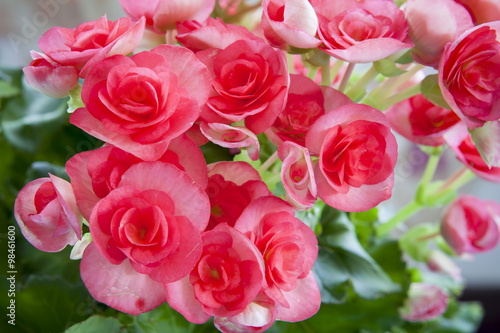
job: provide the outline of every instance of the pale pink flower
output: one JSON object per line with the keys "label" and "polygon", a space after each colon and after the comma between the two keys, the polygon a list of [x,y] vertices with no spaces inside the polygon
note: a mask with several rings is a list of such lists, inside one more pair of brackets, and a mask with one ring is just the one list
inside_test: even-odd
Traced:
{"label": "pale pink flower", "polygon": [[408,298],[405,303],[404,307],[400,309],[400,313],[403,318],[408,321],[425,321],[434,319],[443,314],[446,310],[448,306],[448,297],[442,289],[436,285],[422,282],[420,282],[411,284],[408,292]]}
{"label": "pale pink flower", "polygon": [[494,248],[498,244],[500,235],[500,206],[497,202],[490,200],[482,200],[470,195],[462,195],[447,207],[447,209],[441,223],[441,234],[458,256],[464,253],[475,253],[488,251]]}

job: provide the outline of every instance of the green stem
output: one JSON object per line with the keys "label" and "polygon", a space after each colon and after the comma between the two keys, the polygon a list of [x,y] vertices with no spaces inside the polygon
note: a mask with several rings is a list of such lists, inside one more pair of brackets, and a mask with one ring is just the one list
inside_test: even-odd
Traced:
{"label": "green stem", "polygon": [[456,190],[470,181],[474,179],[475,179],[476,175],[474,173],[464,166],[464,167],[457,172],[448,179],[439,189],[437,195],[442,193],[448,190]]}
{"label": "green stem", "polygon": [[239,12],[232,16],[228,16],[224,21],[226,23],[233,23],[239,21],[243,16],[249,12],[260,8],[261,6],[261,1],[259,1],[259,2],[253,5],[242,8]]}
{"label": "green stem", "polygon": [[376,101],[381,99],[390,94],[404,84],[419,71],[425,66],[419,65],[414,65],[409,68],[407,72],[399,76],[390,78],[385,80],[378,87],[374,89],[370,95],[371,99]]}
{"label": "green stem", "polygon": [[370,82],[372,82],[376,77],[379,74],[376,69],[374,65],[372,65],[368,71],[346,92],[346,95],[353,100],[358,97],[362,91],[366,90],[366,88]]}
{"label": "green stem", "polygon": [[430,155],[423,175],[417,190],[416,197],[416,201],[420,203],[425,202],[425,196],[427,193],[427,188],[429,183],[431,182],[436,170],[441,157],[442,149],[438,147],[432,151]]}
{"label": "green stem", "polygon": [[319,68],[314,66],[311,66],[308,73],[308,78],[312,80],[314,80],[314,78],[315,78]]}
{"label": "green stem", "polygon": [[415,200],[414,200],[408,204],[398,211],[395,216],[394,216],[388,221],[377,228],[377,236],[385,236],[396,227],[396,226],[405,221],[410,217],[423,208],[424,207]]}
{"label": "green stem", "polygon": [[334,81],[338,73],[342,67],[344,63],[344,61],[340,60],[335,60],[335,62],[331,69],[330,74],[331,79]]}
{"label": "green stem", "polygon": [[332,85],[331,84],[330,71],[330,57],[327,62],[323,65],[321,67],[321,85],[328,86]]}
{"label": "green stem", "polygon": [[421,92],[419,83],[417,84],[401,91],[381,101],[379,105],[381,111],[382,110],[383,111],[387,109],[393,105],[412,97],[420,93]]}
{"label": "green stem", "polygon": [[288,53],[286,53],[287,65],[288,71],[290,74],[294,74],[295,70],[293,55]]}
{"label": "green stem", "polygon": [[342,92],[344,91],[347,86],[348,83],[351,75],[353,71],[355,64],[353,63],[349,63],[349,64],[340,83],[338,90]]}
{"label": "green stem", "polygon": [[259,167],[258,172],[261,174],[269,168],[278,158],[278,153],[276,150],[263,164]]}

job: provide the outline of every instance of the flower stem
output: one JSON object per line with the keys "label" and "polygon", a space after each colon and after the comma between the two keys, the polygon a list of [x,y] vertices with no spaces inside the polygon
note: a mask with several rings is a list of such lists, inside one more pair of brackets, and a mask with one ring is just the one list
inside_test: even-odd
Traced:
{"label": "flower stem", "polygon": [[421,203],[425,202],[425,196],[427,193],[427,188],[429,183],[431,182],[436,170],[441,156],[442,149],[438,147],[434,148],[430,155],[423,175],[417,190],[416,197],[416,201]]}
{"label": "flower stem", "polygon": [[414,200],[408,204],[398,211],[395,216],[393,216],[390,220],[383,224],[378,227],[376,231],[378,236],[385,236],[398,225],[406,220],[424,207],[415,200]]}
{"label": "flower stem", "polygon": [[308,78],[312,80],[314,80],[314,78],[315,78],[319,68],[314,66],[311,66],[308,73]]}
{"label": "flower stem", "polygon": [[338,90],[342,92],[344,91],[347,86],[348,83],[351,75],[353,71],[355,64],[353,63],[349,63],[349,64],[340,83]]}
{"label": "flower stem", "polygon": [[321,85],[328,86],[332,85],[331,84],[330,71],[330,58],[328,58],[328,60],[325,64],[321,66]]}
{"label": "flower stem", "polygon": [[360,95],[362,91],[366,90],[366,88],[376,77],[379,74],[374,65],[372,65],[368,71],[346,92],[346,95],[353,100],[359,100],[361,96],[358,95]]}
{"label": "flower stem", "polygon": [[342,67],[344,63],[344,61],[340,60],[335,60],[335,62],[331,69],[330,74],[331,79],[334,81],[337,76],[338,73]]}
{"label": "flower stem", "polygon": [[462,168],[453,175],[439,188],[438,193],[442,193],[447,190],[455,190],[459,188],[475,178],[476,176],[475,174],[466,167],[465,166]]}
{"label": "flower stem", "polygon": [[380,110],[384,111],[393,105],[412,97],[420,93],[421,92],[419,83],[417,84],[401,91],[381,101],[379,105]]}
{"label": "flower stem", "polygon": [[278,158],[278,152],[276,151],[259,167],[258,171],[260,174],[267,170]]}
{"label": "flower stem", "polygon": [[370,94],[371,99],[375,100],[379,100],[390,94],[395,90],[405,83],[419,71],[425,66],[419,65],[414,65],[409,68],[407,72],[399,76],[386,79],[378,87],[373,90]]}

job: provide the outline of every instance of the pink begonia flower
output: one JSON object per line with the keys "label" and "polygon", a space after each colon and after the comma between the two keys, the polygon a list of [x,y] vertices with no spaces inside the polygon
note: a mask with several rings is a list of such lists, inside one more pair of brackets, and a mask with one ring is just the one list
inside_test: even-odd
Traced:
{"label": "pink begonia flower", "polygon": [[63,249],[68,245],[74,245],[82,236],[82,217],[78,209],[75,197],[70,183],[53,175],[49,175],[50,177],[41,178],[33,181],[24,186],[18,194],[14,207],[14,215],[17,222],[23,235],[33,246],[42,251],[47,252],[57,252]]}
{"label": "pink begonia flower", "polygon": [[315,48],[322,42],[315,37],[318,27],[318,18],[311,4],[308,0],[262,0],[262,6],[263,10],[261,24],[266,38],[271,44],[284,50],[289,51],[291,46],[297,48],[304,49]]}
{"label": "pink begonia flower", "polygon": [[469,169],[481,178],[494,182],[500,182],[500,166],[488,166],[480,154],[472,139],[471,135],[464,124],[460,122],[460,124],[446,132],[444,136],[446,142],[455,154],[458,160],[464,164]]}
{"label": "pink begonia flower", "polygon": [[455,281],[460,282],[463,280],[461,275],[461,271],[459,267],[453,261],[448,255],[438,250],[432,250],[428,258],[426,263],[429,269],[432,271],[446,274],[453,278]]}
{"label": "pink begonia flower", "polygon": [[[446,44],[453,41],[464,32],[468,29],[473,27],[473,22],[466,8],[452,0],[408,0],[406,3],[405,14],[409,27],[409,35],[415,46],[412,51],[413,58],[419,63],[437,68]],[[439,25],[435,24],[439,21]]]}
{"label": "pink begonia flower", "polygon": [[318,196],[327,204],[337,209],[345,211],[366,211],[376,206],[381,202],[390,198],[394,181],[394,169],[397,158],[397,144],[387,119],[383,113],[367,105],[351,103],[333,110],[318,118],[309,130],[306,136],[306,145],[311,155],[319,156],[319,160],[314,169],[318,191]]}
{"label": "pink begonia flower", "polygon": [[208,123],[223,123],[230,124],[244,120],[246,127],[256,134],[260,134],[270,127],[284,107],[289,83],[289,75],[287,69],[285,54],[280,50],[275,50],[263,41],[251,40],[240,40],[233,43],[223,50],[209,49],[197,53],[198,58],[209,68],[213,78],[212,89],[209,99],[201,114],[201,118]]}
{"label": "pink begonia flower", "polygon": [[62,66],[45,55],[31,50],[31,55],[34,60],[30,64],[22,69],[27,83],[36,90],[48,96],[55,98],[62,98],[68,95],[70,91],[77,86],[79,78],[79,72],[74,66]]}
{"label": "pink begonia flower", "polygon": [[318,253],[317,240],[315,235],[311,228],[295,217],[293,208],[284,201],[274,196],[269,196],[256,199],[245,209],[235,224],[235,228],[253,240],[265,260],[265,286],[264,293],[275,301],[278,313],[276,319],[293,322],[304,320],[312,316],[319,310],[321,299],[318,286],[311,270]]}
{"label": "pink begonia flower", "polygon": [[[84,217],[88,220],[92,210],[99,200],[108,195],[110,191],[116,188],[121,180],[121,176],[133,165],[144,161],[112,145],[108,145],[96,150],[84,152],[77,154],[68,160],[66,164],[66,170],[71,180],[71,184],[74,190],[78,205]],[[205,189],[208,181],[207,168],[203,154],[196,144],[186,136],[182,135],[172,140],[167,151],[159,158],[159,161],[169,163],[175,166],[179,169],[188,173],[198,185]]]}
{"label": "pink begonia flower", "polygon": [[224,23],[221,18],[208,18],[205,24],[202,24],[196,21],[189,21],[179,22],[177,25],[178,34],[176,36],[177,40],[184,46],[195,52],[211,48],[220,49],[224,49],[233,43],[239,40],[260,40],[260,38],[256,36],[243,26]]}
{"label": "pink begonia flower", "polygon": [[391,126],[395,131],[411,141],[421,145],[434,146],[439,146],[445,143],[443,136],[448,129],[460,122],[460,118],[451,110],[434,105],[421,94],[415,96],[398,103],[394,105],[385,113]]}
{"label": "pink begonia flower", "polygon": [[500,21],[481,25],[467,31],[463,34],[453,43],[448,45],[443,55],[439,68],[439,85],[444,98],[451,108],[467,125],[471,129],[483,126],[486,121],[496,120],[500,119]]}
{"label": "pink begonia flower", "polygon": [[166,297],[163,284],[153,280],[148,275],[136,273],[129,260],[125,260],[118,264],[112,264],[106,257],[102,255],[95,242],[91,242],[86,248],[80,263],[80,272],[81,278],[89,292],[94,299],[120,311],[133,315],[138,315],[142,313],[150,311],[156,308],[166,301]]}
{"label": "pink begonia flower", "polygon": [[246,162],[223,162],[212,163],[208,165],[208,172],[209,178],[206,192],[210,200],[211,208],[211,212],[210,221],[207,230],[213,229],[216,225],[225,223],[232,227],[245,208],[254,200],[259,197],[272,195],[267,186],[262,180],[256,169]]}
{"label": "pink begonia flower", "polygon": [[215,123],[208,123],[202,122],[200,126],[201,132],[212,142],[222,147],[229,148],[246,148],[248,154],[251,159],[255,161],[259,159],[259,155],[260,145],[257,136],[251,131],[245,127],[233,126],[225,124]]}
{"label": "pink begonia flower", "polygon": [[262,289],[264,276],[262,255],[251,241],[240,232],[225,224],[220,224],[213,229],[202,234],[203,247],[200,259],[188,277],[173,283],[165,285],[169,305],[182,314],[189,321],[196,323],[205,323],[211,316],[224,317],[230,317],[240,314],[256,297]]}
{"label": "pink begonia flower", "polygon": [[320,48],[333,57],[352,63],[366,63],[380,60],[406,48],[411,48],[413,44],[408,36],[408,25],[402,12],[391,0],[348,0],[338,1],[324,0],[310,0],[318,16],[319,22],[318,36],[323,43]]}
{"label": "pink begonia flower", "polygon": [[106,59],[94,67],[83,84],[82,100],[86,107],[77,109],[70,117],[70,122],[90,134],[106,142],[114,145],[144,160],[157,160],[167,149],[170,141],[187,131],[200,114],[200,108],[207,102],[210,86],[210,75],[206,68],[191,51],[179,46],[160,45],[151,51],[145,51],[129,57],[118,55]]}
{"label": "pink begonia flower", "polygon": [[58,63],[64,66],[73,66],[80,70],[80,77],[85,78],[90,69],[107,57],[119,54],[126,55],[132,52],[139,43],[144,31],[145,20],[142,17],[138,22],[134,23],[128,18],[121,18],[114,22],[108,20],[105,15],[98,20],[84,23],[74,29],[70,29],[62,27],[55,27],[50,29],[45,33],[41,37],[38,44],[43,53]]}
{"label": "pink begonia flower", "polygon": [[482,127],[475,129],[472,133],[472,139],[478,151],[488,167],[500,167],[500,121],[490,121],[485,123]]}
{"label": "pink begonia flower", "polygon": [[330,87],[320,86],[304,75],[294,74],[290,74],[290,87],[288,93],[286,105],[273,124],[265,133],[269,140],[277,146],[279,146],[286,141],[291,141],[305,147],[305,136],[310,127],[317,119],[328,111],[352,102],[348,97],[339,91]]}
{"label": "pink begonia flower", "polygon": [[202,22],[208,18],[212,12],[215,6],[215,0],[150,0],[146,1],[124,0],[119,0],[121,6],[128,15],[135,20],[137,20],[144,16],[146,19],[146,27],[151,30],[160,33],[175,29],[177,22],[182,22],[186,20],[196,20]]}
{"label": "pink begonia flower", "polygon": [[273,324],[276,319],[277,313],[277,309],[274,301],[261,292],[245,309],[244,311],[237,315],[232,317],[214,317],[214,325],[222,332],[251,332],[258,333],[266,331]]}
{"label": "pink begonia flower", "polygon": [[[133,165],[123,174],[117,187],[95,205],[89,220],[90,232],[98,250],[111,265],[120,265],[125,261],[130,263],[137,276],[148,275],[152,280],[162,283],[174,282],[188,275],[200,257],[201,251],[201,232],[207,227],[210,211],[209,201],[202,187],[193,182],[190,176],[173,165],[157,161],[155,162],[143,162]],[[91,293],[100,291],[93,289],[96,285],[103,284],[101,275],[87,275],[89,279],[84,282]],[[85,265],[81,265],[82,272],[90,268]],[[89,262],[90,266],[95,265]]]}
{"label": "pink begonia flower", "polygon": [[408,298],[405,302],[404,307],[400,311],[401,317],[408,321],[425,321],[434,319],[443,314],[446,310],[448,306],[448,297],[444,291],[438,286],[433,284],[421,282],[411,283],[408,293]]}
{"label": "pink begonia flower", "polygon": [[283,162],[281,170],[281,179],[286,192],[285,197],[287,201],[298,210],[305,210],[311,208],[315,203],[317,199],[317,188],[313,169],[313,165],[309,153],[307,149],[291,141],[286,141],[279,146],[278,151],[278,156]]}
{"label": "pink begonia flower", "polygon": [[456,254],[485,252],[491,250],[498,244],[500,235],[500,204],[491,200],[482,200],[470,195],[462,195],[448,206],[441,223],[441,233],[443,237]]}
{"label": "pink begonia flower", "polygon": [[454,0],[463,5],[468,9],[471,14],[473,19],[476,24],[480,24],[495,21],[500,20],[500,3],[496,0]]}

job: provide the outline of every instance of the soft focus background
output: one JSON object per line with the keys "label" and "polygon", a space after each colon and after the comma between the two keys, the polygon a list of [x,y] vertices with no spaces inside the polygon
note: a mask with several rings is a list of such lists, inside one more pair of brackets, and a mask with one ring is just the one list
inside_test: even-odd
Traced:
{"label": "soft focus background", "polygon": [[[29,51],[33,49],[38,50],[37,41],[42,34],[53,26],[62,26],[72,28],[83,22],[96,19],[105,14],[113,21],[125,15],[117,0],[0,0],[0,68],[20,68],[29,64],[31,60]],[[463,299],[483,301],[487,315],[480,332],[500,332],[500,310],[498,306],[500,297],[500,245],[492,252],[476,255],[473,260],[455,260],[462,270],[467,286]],[[416,188],[416,184],[424,170],[427,158],[417,147],[404,140],[400,140],[399,159],[395,172],[396,178],[392,199],[381,206],[381,218],[389,218],[396,209],[400,208],[412,199]],[[500,186],[477,179],[465,187],[460,191],[475,195],[480,198],[500,201]],[[454,173],[460,166],[450,151],[442,159],[436,177],[444,178]],[[440,209],[434,210],[426,210],[411,219],[410,224],[422,222],[436,222],[442,213]],[[15,188],[3,173],[6,167],[13,168],[13,163],[3,163],[0,173],[0,178],[5,182],[2,186],[14,192]],[[87,138],[82,137],[74,140],[78,150],[92,149],[93,142]],[[2,212],[0,216],[2,220],[1,241],[5,243],[7,213]],[[24,241],[19,233],[17,240],[19,248],[17,252],[18,259],[30,245],[22,245]],[[85,305],[82,311],[97,311],[95,305],[85,303],[89,296],[82,295]],[[26,164],[30,159],[34,160],[35,153],[30,158],[25,155],[20,163]],[[21,299],[17,299],[18,312],[24,306]],[[0,265],[3,275],[6,259],[2,259]],[[3,245],[0,258],[5,258],[7,253]],[[0,160],[9,158],[0,149]],[[53,149],[72,149],[61,145]],[[53,160],[48,162],[63,165],[60,161]],[[43,256],[42,265],[50,257]],[[42,298],[30,301],[44,302]],[[10,207],[4,207],[7,212]],[[403,228],[397,232],[404,232]],[[32,261],[30,265],[37,265]],[[0,283],[5,283],[4,278]],[[0,140],[4,140],[0,134]],[[43,284],[43,280],[37,282]],[[0,298],[4,299],[3,293]],[[77,280],[78,276],[72,278]]]}

